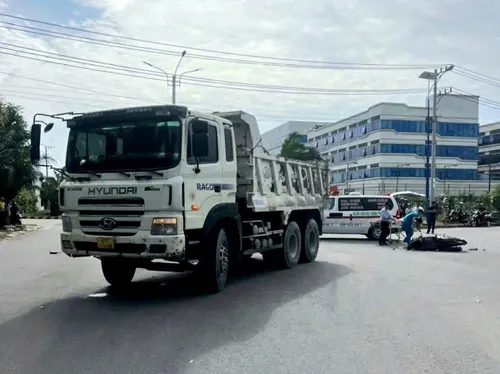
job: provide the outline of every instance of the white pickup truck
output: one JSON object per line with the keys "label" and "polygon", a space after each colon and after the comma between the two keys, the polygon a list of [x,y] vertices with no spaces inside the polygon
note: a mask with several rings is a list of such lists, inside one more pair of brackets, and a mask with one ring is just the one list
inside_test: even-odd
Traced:
{"label": "white pickup truck", "polygon": [[[62,218],[61,246],[64,253],[73,258],[91,256],[100,259],[105,279],[113,286],[125,286],[131,282],[137,268],[171,271],[197,270],[203,277],[201,282],[211,292],[219,292],[225,288],[229,267],[236,261],[260,252],[265,260],[283,268],[292,268],[302,261],[314,261],[318,253],[323,217],[323,202],[328,193],[329,177],[328,165],[321,162],[300,162],[266,155],[261,145],[258,126],[254,117],[242,111],[209,114],[192,111],[183,106],[163,105],[94,112],[65,118],[69,131],[65,174],[68,179],[60,185],[59,196]],[[40,160],[41,123],[34,120],[32,127],[32,161],[36,163]]]}

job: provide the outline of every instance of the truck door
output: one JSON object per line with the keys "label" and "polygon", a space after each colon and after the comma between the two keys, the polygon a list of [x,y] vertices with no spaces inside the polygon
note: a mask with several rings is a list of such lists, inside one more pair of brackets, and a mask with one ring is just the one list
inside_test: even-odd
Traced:
{"label": "truck door", "polygon": [[237,182],[236,174],[237,176],[237,164],[235,148],[234,136],[232,127],[228,125],[223,126],[224,150],[224,156],[222,160],[222,187],[221,185],[222,201],[229,203],[235,203],[236,199]]}
{"label": "truck door", "polygon": [[202,228],[206,218],[213,207],[224,202],[222,192],[222,160],[226,158],[223,151],[224,147],[224,137],[222,127],[216,123],[212,121],[204,119],[193,119],[188,124],[186,140],[187,140],[186,157],[188,168],[184,174],[186,219],[185,226],[186,229],[197,229]]}

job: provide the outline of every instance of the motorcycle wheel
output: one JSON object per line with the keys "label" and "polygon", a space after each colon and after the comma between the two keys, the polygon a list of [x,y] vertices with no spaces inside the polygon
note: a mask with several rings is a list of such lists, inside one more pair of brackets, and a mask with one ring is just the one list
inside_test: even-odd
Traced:
{"label": "motorcycle wheel", "polygon": [[443,224],[450,224],[451,222],[450,218],[449,217],[445,217],[443,220]]}

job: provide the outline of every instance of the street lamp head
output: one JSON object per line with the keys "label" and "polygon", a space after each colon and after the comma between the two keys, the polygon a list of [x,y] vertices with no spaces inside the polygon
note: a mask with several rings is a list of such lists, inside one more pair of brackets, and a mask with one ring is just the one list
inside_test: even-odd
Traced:
{"label": "street lamp head", "polygon": [[153,67],[152,64],[146,61],[143,61],[143,63],[151,67]]}
{"label": "street lamp head", "polygon": [[433,80],[437,78],[438,76],[439,75],[435,72],[425,71],[419,75],[419,78],[427,80]]}
{"label": "street lamp head", "polygon": [[54,123],[48,123],[44,128],[44,133],[47,133],[52,130],[52,129],[54,125]]}
{"label": "street lamp head", "polygon": [[186,50],[184,50],[181,55],[183,58],[186,54]]}

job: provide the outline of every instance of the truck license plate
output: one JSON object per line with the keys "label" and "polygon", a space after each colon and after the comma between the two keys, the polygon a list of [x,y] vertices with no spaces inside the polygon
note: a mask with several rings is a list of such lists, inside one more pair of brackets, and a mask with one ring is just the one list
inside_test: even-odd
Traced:
{"label": "truck license plate", "polygon": [[114,239],[112,238],[97,238],[97,245],[98,249],[114,249]]}

